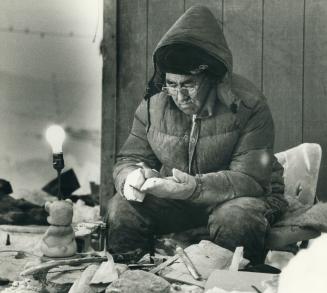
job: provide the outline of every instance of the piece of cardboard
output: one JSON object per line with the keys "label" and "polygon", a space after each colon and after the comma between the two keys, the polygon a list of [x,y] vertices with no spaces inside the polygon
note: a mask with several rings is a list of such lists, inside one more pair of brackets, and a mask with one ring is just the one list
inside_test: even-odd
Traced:
{"label": "piece of cardboard", "polygon": [[[202,240],[199,244],[192,245],[186,248],[185,252],[188,256],[198,272],[199,272],[203,280],[206,280],[215,269],[228,269],[230,265],[233,256],[232,252],[215,244],[211,242],[206,240]],[[194,279],[191,275],[183,262],[178,258],[174,263],[162,271],[161,275],[168,280],[173,281],[177,281],[188,284],[196,285],[204,288],[205,281],[198,281]]]}
{"label": "piece of cardboard", "polygon": [[229,291],[235,290],[238,291],[255,292],[255,289],[251,286],[254,286],[261,291],[264,291],[264,282],[270,281],[278,275],[272,274],[260,273],[237,271],[219,270],[215,270],[209,277],[205,285],[205,292],[210,289],[217,287],[224,290]]}

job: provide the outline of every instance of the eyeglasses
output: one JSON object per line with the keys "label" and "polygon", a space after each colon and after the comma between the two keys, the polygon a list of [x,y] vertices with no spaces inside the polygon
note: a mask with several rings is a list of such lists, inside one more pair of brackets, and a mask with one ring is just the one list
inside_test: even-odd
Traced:
{"label": "eyeglasses", "polygon": [[169,86],[164,86],[166,87],[162,87],[162,90],[169,94],[174,96],[178,95],[178,93],[179,91],[182,95],[189,96],[194,94],[198,88],[198,86],[177,87],[176,85],[175,87]]}
{"label": "eyeglasses", "polygon": [[162,87],[162,90],[170,95],[177,96],[179,91],[182,95],[189,96],[195,94],[200,87],[204,79],[204,75],[199,82],[197,84],[193,85],[179,87],[178,85],[168,86],[166,86]]}

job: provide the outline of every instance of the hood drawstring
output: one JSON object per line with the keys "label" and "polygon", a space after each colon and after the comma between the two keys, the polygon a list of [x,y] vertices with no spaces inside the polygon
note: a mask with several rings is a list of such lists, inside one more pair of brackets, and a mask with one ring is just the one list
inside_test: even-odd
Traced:
{"label": "hood drawstring", "polygon": [[161,92],[164,82],[165,78],[165,74],[162,72],[160,70],[157,66],[156,62],[154,60],[154,73],[150,80],[149,80],[144,97],[144,98],[147,102],[147,124],[146,133],[148,133],[151,125],[150,114],[150,98],[154,95],[160,92]]}
{"label": "hood drawstring", "polygon": [[146,133],[148,134],[151,124],[150,117],[150,98],[149,98],[145,101],[147,101],[147,122]]}

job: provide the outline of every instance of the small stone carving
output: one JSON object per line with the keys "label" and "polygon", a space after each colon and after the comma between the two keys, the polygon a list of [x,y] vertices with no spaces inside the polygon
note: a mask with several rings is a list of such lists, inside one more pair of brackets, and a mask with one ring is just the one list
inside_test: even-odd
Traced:
{"label": "small stone carving", "polygon": [[72,226],[71,226],[73,214],[73,203],[69,200],[61,200],[53,202],[47,202],[45,206],[45,210],[49,213],[47,220],[50,226],[44,235],[42,239],[41,246],[41,250],[44,256],[51,257],[67,257],[72,256],[76,253],[77,247],[75,239],[75,235]]}

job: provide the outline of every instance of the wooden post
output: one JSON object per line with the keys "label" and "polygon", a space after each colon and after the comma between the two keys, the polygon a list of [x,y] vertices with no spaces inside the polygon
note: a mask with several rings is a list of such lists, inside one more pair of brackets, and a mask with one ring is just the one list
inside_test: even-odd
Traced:
{"label": "wooden post", "polygon": [[117,93],[117,0],[103,0],[103,38],[101,46],[101,50],[103,57],[103,68],[102,91],[102,129],[101,152],[101,171],[100,194],[100,212],[103,217],[106,213],[108,200],[113,196],[114,190],[114,186],[112,178],[112,171],[115,160],[116,152],[116,115]]}

